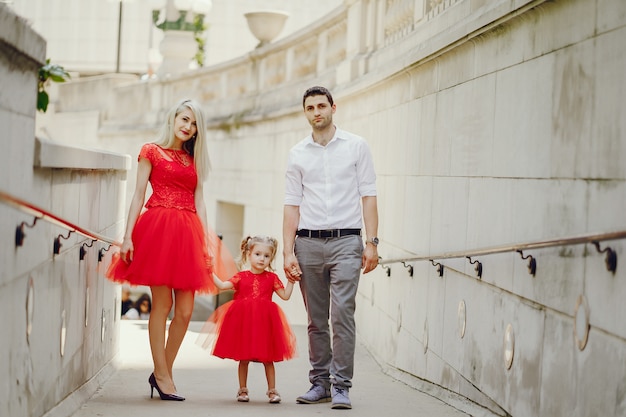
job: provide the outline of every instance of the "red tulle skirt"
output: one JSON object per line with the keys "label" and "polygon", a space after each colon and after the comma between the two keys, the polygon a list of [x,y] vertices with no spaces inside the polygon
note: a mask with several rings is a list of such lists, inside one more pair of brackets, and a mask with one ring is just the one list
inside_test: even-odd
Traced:
{"label": "red tulle skirt", "polygon": [[197,213],[173,208],[153,207],[140,214],[132,233],[134,252],[133,260],[128,263],[122,260],[118,253],[114,254],[106,275],[111,280],[132,285],[165,286],[175,289],[211,293],[217,293],[212,277],[213,269],[213,257],[209,254],[203,228]]}
{"label": "red tulle skirt", "polygon": [[278,362],[296,357],[296,339],[282,310],[277,304],[270,300],[248,299],[246,300],[233,300],[219,307],[206,322],[198,339],[197,343],[207,350],[212,350],[212,354],[218,357],[238,360],[247,360],[257,362]]}

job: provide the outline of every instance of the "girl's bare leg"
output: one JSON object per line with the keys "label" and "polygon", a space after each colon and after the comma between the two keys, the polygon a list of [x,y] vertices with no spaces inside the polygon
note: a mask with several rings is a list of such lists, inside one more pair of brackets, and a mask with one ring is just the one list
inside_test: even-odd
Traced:
{"label": "girl's bare leg", "polygon": [[173,376],[172,371],[174,362],[185,335],[193,312],[195,293],[192,291],[174,290],[175,302],[174,311],[174,315],[170,323],[167,341],[165,345],[165,355],[168,374],[173,384]]}
{"label": "girl's bare leg", "polygon": [[238,371],[238,376],[240,388],[245,388],[247,383],[248,371],[250,361],[241,361],[239,362]]}
{"label": "girl's bare leg", "polygon": [[273,362],[268,362],[263,364],[265,368],[265,372],[268,386],[268,391],[276,389],[275,388],[275,367]]}
{"label": "girl's bare leg", "polygon": [[266,376],[268,387],[267,394],[269,398],[269,402],[275,404],[281,402],[281,398],[279,394],[275,388],[275,368],[273,362],[266,362],[262,364],[264,364]]}
{"label": "girl's bare leg", "polygon": [[152,307],[148,324],[149,338],[154,366],[154,374],[158,385],[162,392],[168,394],[172,394],[176,392],[170,373],[168,363],[166,358],[165,343],[166,324],[167,318],[172,306],[172,293],[171,289],[165,286],[151,287],[152,297]]}

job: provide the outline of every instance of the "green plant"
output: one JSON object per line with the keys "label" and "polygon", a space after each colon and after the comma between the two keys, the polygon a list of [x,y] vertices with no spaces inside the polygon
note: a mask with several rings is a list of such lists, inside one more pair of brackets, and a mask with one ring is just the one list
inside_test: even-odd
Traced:
{"label": "green plant", "polygon": [[38,76],[38,87],[37,106],[37,110],[46,113],[49,102],[49,96],[45,89],[49,80],[55,82],[64,82],[71,78],[70,74],[60,65],[50,63],[50,59],[46,59],[46,64],[39,69]]}
{"label": "green plant", "polygon": [[205,40],[203,36],[204,31],[208,28],[208,25],[204,23],[204,15],[196,15],[194,18],[194,38],[197,44],[198,49],[194,57],[199,67],[203,67],[205,58]]}

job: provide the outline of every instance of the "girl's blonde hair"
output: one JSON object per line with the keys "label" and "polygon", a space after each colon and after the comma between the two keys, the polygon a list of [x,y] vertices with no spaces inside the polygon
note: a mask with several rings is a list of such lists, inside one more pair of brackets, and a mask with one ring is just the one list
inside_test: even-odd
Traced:
{"label": "girl's blonde hair", "polygon": [[197,131],[195,137],[187,141],[183,144],[183,148],[187,153],[193,157],[195,166],[199,181],[205,181],[210,170],[210,161],[206,143],[207,139],[205,122],[203,113],[200,106],[195,100],[185,99],[178,102],[168,111],[165,121],[160,130],[158,138],[155,143],[163,148],[170,148],[173,146],[175,137],[174,126],[175,117],[187,108],[192,111],[196,120],[196,125]]}
{"label": "girl's blonde hair", "polygon": [[269,265],[269,270],[274,271],[272,264],[276,255],[278,247],[278,242],[275,238],[268,236],[248,236],[242,240],[240,247],[241,254],[240,252],[239,266],[242,267],[247,263],[248,259],[248,253],[253,250],[254,246],[258,244],[262,244],[268,246],[272,249]]}

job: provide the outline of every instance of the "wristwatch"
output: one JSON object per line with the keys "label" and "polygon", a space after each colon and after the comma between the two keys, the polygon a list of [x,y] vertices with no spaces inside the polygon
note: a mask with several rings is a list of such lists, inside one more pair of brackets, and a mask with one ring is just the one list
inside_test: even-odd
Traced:
{"label": "wristwatch", "polygon": [[366,242],[368,243],[372,243],[376,248],[378,246],[379,242],[379,241],[378,237],[374,237],[370,239]]}

